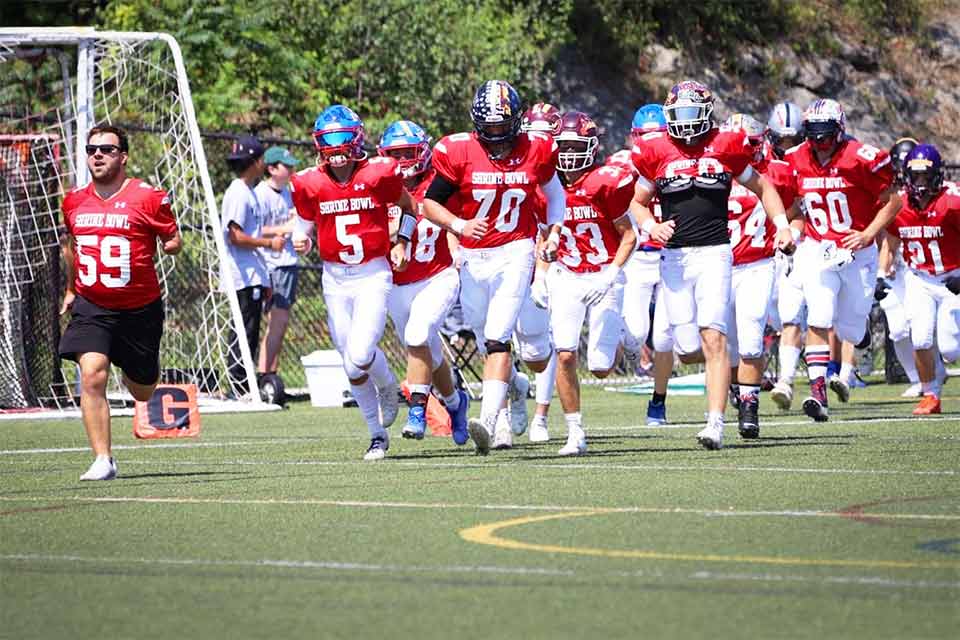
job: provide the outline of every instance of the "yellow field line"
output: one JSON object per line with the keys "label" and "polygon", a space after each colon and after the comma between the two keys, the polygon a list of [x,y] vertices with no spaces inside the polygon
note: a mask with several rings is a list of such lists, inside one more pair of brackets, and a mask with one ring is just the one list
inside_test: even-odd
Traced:
{"label": "yellow field line", "polygon": [[588,547],[574,547],[524,542],[499,536],[497,532],[505,529],[539,522],[599,515],[618,512],[609,508],[553,514],[521,517],[476,526],[458,531],[459,535],[466,541],[505,549],[602,557],[656,560],[779,565],[890,568],[960,569],[960,563],[932,561],[920,562],[884,560],[831,559],[780,556],[760,556],[670,553],[641,550],[623,550]]}

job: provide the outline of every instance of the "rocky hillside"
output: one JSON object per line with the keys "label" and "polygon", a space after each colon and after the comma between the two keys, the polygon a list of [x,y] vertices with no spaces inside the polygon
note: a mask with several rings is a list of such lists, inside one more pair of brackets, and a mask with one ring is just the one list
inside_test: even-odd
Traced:
{"label": "rocky hillside", "polygon": [[690,58],[683,50],[654,45],[645,50],[633,74],[614,74],[573,49],[563,52],[548,96],[563,108],[580,108],[590,112],[607,131],[603,145],[610,151],[623,145],[634,109],[647,102],[662,102],[671,84],[687,77],[705,82],[716,94],[720,118],[739,111],[750,113],[764,121],[773,102],[786,99],[803,107],[816,97],[834,97],[844,105],[848,120],[848,132],[864,141],[887,149],[899,136],[908,135],[938,143],[946,161],[960,164],[960,7],[933,15],[921,34],[889,40],[884,51],[858,40],[855,36],[836,34],[828,56],[800,56],[787,44],[755,45],[743,48],[732,63]]}

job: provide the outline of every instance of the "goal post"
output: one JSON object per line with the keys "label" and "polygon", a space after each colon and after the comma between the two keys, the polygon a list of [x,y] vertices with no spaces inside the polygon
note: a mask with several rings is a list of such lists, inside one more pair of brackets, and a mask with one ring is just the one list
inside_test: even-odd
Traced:
{"label": "goal post", "polygon": [[[236,407],[261,408],[255,368],[247,341],[236,293],[224,270],[227,255],[219,214],[180,49],[174,37],[163,33],[113,32],[84,28],[0,28],[0,252],[0,409],[75,408],[77,375],[74,363],[57,361],[57,342],[64,321],[57,316],[64,288],[59,246],[63,233],[60,208],[64,194],[89,182],[85,151],[86,135],[93,125],[113,124],[126,130],[130,140],[129,174],[168,191],[185,245],[179,256],[167,256],[158,250],[155,262],[163,293],[166,321],[161,350],[161,381],[196,383],[203,401],[243,400]],[[232,351],[239,352],[247,379],[235,382],[227,373]],[[108,394],[110,398],[128,399],[115,371]]]}

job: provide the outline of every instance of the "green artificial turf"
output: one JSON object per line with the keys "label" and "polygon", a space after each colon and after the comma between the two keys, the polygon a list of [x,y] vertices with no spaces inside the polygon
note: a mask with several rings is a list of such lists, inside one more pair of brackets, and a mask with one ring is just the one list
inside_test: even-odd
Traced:
{"label": "green artificial turf", "polygon": [[91,459],[79,420],[0,422],[0,638],[43,638],[954,638],[960,628],[960,397],[955,382],[946,386],[942,416],[924,420],[909,416],[915,401],[899,399],[900,387],[877,385],[855,392],[849,405],[832,405],[831,423],[814,425],[796,411],[781,415],[762,397],[762,438],[740,441],[730,410],[724,450],[707,452],[694,442],[704,411],[704,398],[670,398],[669,418],[689,426],[642,427],[647,398],[585,387],[583,411],[590,450],[581,458],[560,458],[563,413],[555,402],[550,444],[530,446],[522,435],[513,449],[481,458],[443,438],[401,440],[397,424],[388,459],[377,464],[360,461],[368,440],[356,409],[320,410],[296,402],[285,412],[203,416],[203,436],[194,440],[141,442],[132,439],[130,419],[114,419],[114,438],[121,477],[109,483],[78,483]]}

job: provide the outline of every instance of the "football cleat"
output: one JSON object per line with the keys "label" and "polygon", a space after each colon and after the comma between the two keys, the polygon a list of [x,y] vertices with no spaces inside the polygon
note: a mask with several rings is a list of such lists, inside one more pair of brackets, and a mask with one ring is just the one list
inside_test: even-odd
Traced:
{"label": "football cleat", "polygon": [[501,409],[498,413],[495,428],[492,448],[500,450],[512,448],[512,439],[513,435],[510,415],[506,409]]}
{"label": "football cleat", "polygon": [[534,416],[529,428],[528,437],[529,442],[534,443],[541,443],[548,442],[550,438],[548,430],[547,417],[538,414]]}
{"label": "football cleat", "polygon": [[407,421],[401,432],[403,438],[420,440],[424,437],[426,426],[426,422],[425,407],[421,405],[415,405],[409,408]]}
{"label": "football cleat", "polygon": [[811,396],[805,399],[803,402],[802,408],[805,414],[817,422],[826,422],[828,419],[828,407],[819,400]]}
{"label": "football cleat", "polygon": [[568,456],[581,455],[585,454],[587,450],[587,446],[584,433],[581,431],[570,433],[564,446],[558,451],[558,455],[563,456]]}
{"label": "football cleat", "polygon": [[455,443],[459,446],[465,445],[469,438],[469,434],[467,426],[469,403],[469,396],[462,390],[456,390],[460,400],[458,409],[452,412],[448,411],[451,418],[452,437]]}
{"label": "football cleat", "polygon": [[391,372],[391,381],[383,387],[376,386],[381,424],[385,428],[390,427],[395,421],[399,412],[399,387],[395,378]]}
{"label": "football cleat", "polygon": [[846,403],[849,401],[850,393],[850,387],[848,383],[841,379],[839,375],[835,374],[829,378],[829,388],[837,395],[838,399],[841,403]]}
{"label": "football cleat", "polygon": [[911,413],[914,415],[922,415],[941,414],[941,402],[938,396],[934,395],[925,395]]}
{"label": "football cleat", "polygon": [[711,450],[720,450],[723,446],[723,423],[717,424],[709,424],[697,434],[696,438],[699,444],[706,449]]}
{"label": "football cleat", "polygon": [[922,387],[919,382],[910,386],[902,393],[900,397],[905,398],[915,398],[922,397]]}
{"label": "football cleat", "polygon": [[384,459],[389,448],[389,436],[385,430],[382,436],[376,436],[372,438],[369,446],[363,457],[363,460],[368,461],[376,461]]}
{"label": "football cleat", "polygon": [[99,455],[94,461],[85,473],[80,476],[80,481],[104,481],[114,479],[117,475],[117,465],[113,458],[105,455]]}
{"label": "football cleat", "polygon": [[792,386],[779,380],[774,386],[770,393],[770,396],[773,401],[781,410],[785,411],[790,409],[792,402],[793,391]]}
{"label": "football cleat", "polygon": [[527,397],[530,387],[530,381],[528,376],[521,372],[515,372],[515,376],[509,387],[509,414],[510,424],[513,434],[517,435],[521,435],[526,431],[528,418],[527,405]]}
{"label": "football cleat", "polygon": [[647,413],[647,426],[660,426],[667,423],[666,412],[666,407],[665,403],[654,403],[652,399],[648,402]]}
{"label": "football cleat", "polygon": [[759,438],[760,431],[758,413],[758,398],[755,396],[749,399],[742,397],[738,411],[738,431],[741,437],[745,439],[754,439]]}
{"label": "football cleat", "polygon": [[468,431],[471,439],[473,439],[477,454],[486,456],[489,452],[492,436],[480,419],[470,419],[468,422]]}
{"label": "football cleat", "polygon": [[739,390],[739,385],[735,384],[731,384],[729,388],[729,401],[732,407],[739,410],[741,404],[741,400]]}

